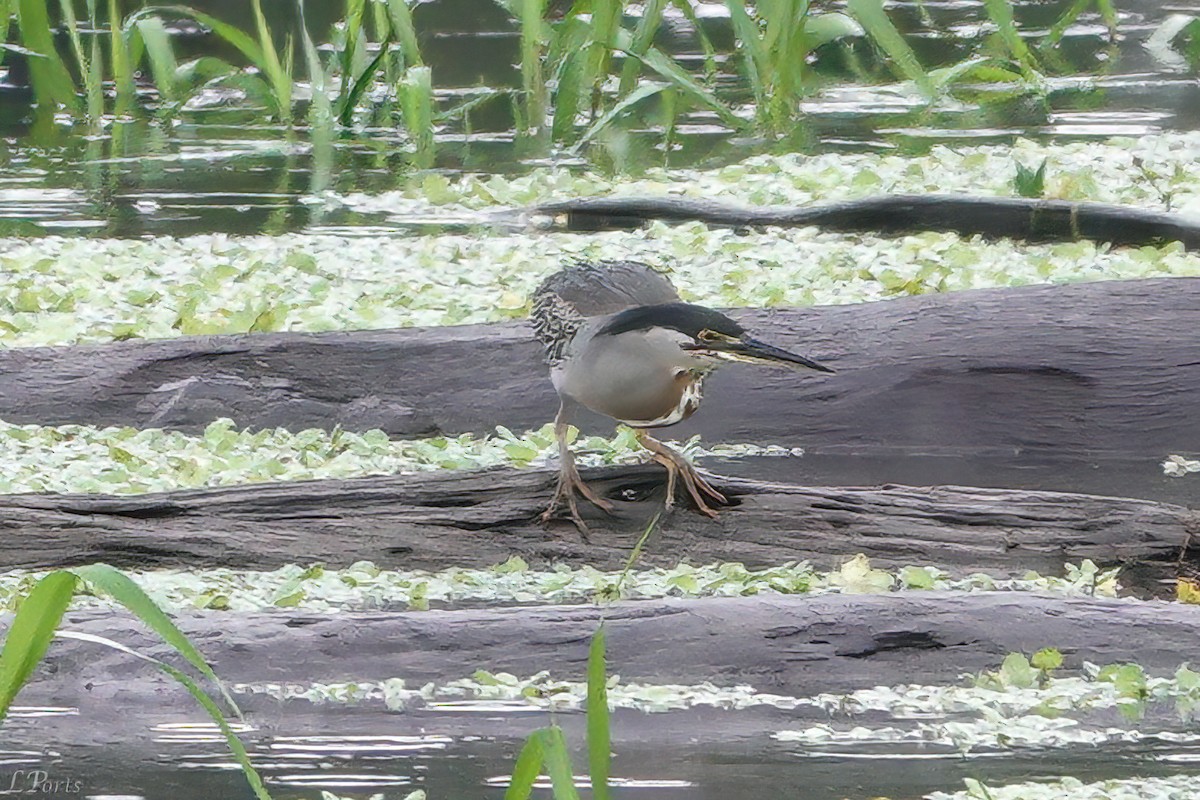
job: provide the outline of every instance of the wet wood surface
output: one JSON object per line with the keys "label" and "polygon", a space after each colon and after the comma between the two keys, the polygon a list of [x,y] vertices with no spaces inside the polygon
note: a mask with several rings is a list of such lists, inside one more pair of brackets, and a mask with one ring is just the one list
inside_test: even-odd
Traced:
{"label": "wet wood surface", "polygon": [[[57,567],[101,561],[128,568],[179,567],[275,568],[290,563],[321,562],[340,567],[365,558],[385,567],[434,570],[454,566],[487,567],[517,554],[536,566],[565,563],[620,570],[650,521],[662,508],[664,473],[656,464],[584,471],[585,478],[618,507],[611,517],[585,505],[590,531],[586,538],[565,520],[543,525],[536,519],[551,495],[555,473],[504,469],[341,480],[253,484],[223,488],[134,496],[56,495],[0,495],[0,562],[10,567]],[[1103,566],[1125,566],[1148,582],[1171,575],[1179,559],[1192,560],[1192,536],[1200,532],[1200,511],[1137,499],[964,487],[810,487],[718,477],[714,483],[735,503],[713,521],[681,506],[664,519],[644,547],[644,565],[738,561],[759,567],[808,558],[828,569],[861,552],[882,568],[931,563],[960,574],[979,570],[1016,575],[1028,570],[1060,575],[1065,562],[1089,558]]]}
{"label": "wet wood surface", "polygon": [[[1200,662],[1200,607],[1019,593],[980,594],[912,592],[886,595],[768,595],[700,600],[667,599],[591,605],[384,613],[309,614],[283,609],[270,613],[181,613],[175,619],[226,682],[332,682],[402,677],[412,686],[470,676],[476,668],[524,676],[549,668],[558,679],[583,681],[589,642],[602,617],[605,621],[610,663],[626,682],[749,684],[759,691],[802,696],[881,685],[956,682],[962,673],[996,668],[1007,653],[1055,646],[1064,653],[1068,670],[1086,661],[1103,664],[1134,660],[1152,673],[1174,670],[1182,661]],[[23,702],[51,700],[72,705],[160,703],[166,694],[184,694],[153,666],[91,642],[56,640]],[[139,622],[121,612],[82,611],[68,613],[65,628],[113,639],[151,656],[174,661],[178,658]]]}

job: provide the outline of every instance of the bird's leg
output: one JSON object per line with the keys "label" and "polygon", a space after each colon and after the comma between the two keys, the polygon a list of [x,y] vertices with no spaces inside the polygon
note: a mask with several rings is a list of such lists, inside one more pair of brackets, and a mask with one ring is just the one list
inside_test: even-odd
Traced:
{"label": "bird's leg", "polygon": [[673,506],[676,477],[681,477],[684,485],[700,512],[712,518],[717,518],[717,512],[703,499],[705,494],[720,504],[728,503],[727,498],[705,481],[696,469],[683,455],[639,429],[636,433],[639,443],[653,455],[653,459],[667,468],[668,478],[667,494],[665,505],[668,509]]}
{"label": "bird's leg", "polygon": [[567,440],[568,425],[565,404],[560,407],[555,424],[555,432],[559,450],[560,468],[555,491],[550,503],[541,516],[542,522],[548,522],[563,503],[566,502],[570,518],[582,533],[588,529],[580,516],[575,495],[577,491],[586,499],[605,512],[610,512],[614,509],[612,503],[596,494],[580,477]]}

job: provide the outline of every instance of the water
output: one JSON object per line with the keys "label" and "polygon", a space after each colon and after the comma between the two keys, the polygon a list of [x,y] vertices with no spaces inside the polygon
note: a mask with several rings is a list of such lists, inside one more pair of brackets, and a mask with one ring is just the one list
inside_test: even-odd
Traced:
{"label": "water", "polygon": [[[1044,776],[1072,775],[1084,781],[1173,775],[1199,770],[1196,745],[1145,742],[1057,748],[1051,751],[1022,747],[1002,751],[981,747],[965,756],[953,747],[935,744],[863,744],[852,747],[808,746],[772,740],[767,732],[826,722],[826,717],[760,708],[732,711],[703,708],[649,715],[624,709],[613,714],[615,796],[627,800],[714,800],[731,797],[830,800],[884,795],[900,800],[961,788],[963,777],[978,778],[993,786]],[[368,709],[311,708],[302,703],[257,709],[267,728],[238,730],[276,800],[313,798],[322,790],[361,798],[379,792],[398,798],[419,787],[431,797],[501,799],[524,735],[549,721],[545,712],[511,712],[483,707],[471,715],[425,710],[390,713]],[[214,725],[173,712],[122,708],[121,720],[96,717],[82,732],[78,722],[53,723],[28,730],[19,721],[6,724],[0,743],[0,775],[34,767],[61,779],[81,779],[85,794],[149,798],[252,798],[252,794]],[[558,712],[555,719],[564,729],[577,770],[586,762],[584,718],[580,712]],[[1122,726],[1121,720],[1105,717],[1096,724]],[[12,739],[22,740],[19,751],[7,750]],[[580,772],[576,781],[586,787],[586,775]],[[897,724],[876,718],[874,724]]]}
{"label": "water", "polygon": [[[293,134],[218,102],[180,115],[167,134],[150,120],[112,122],[95,137],[80,128],[35,124],[17,60],[6,83],[0,80],[0,234],[64,233],[112,236],[179,235],[202,232],[269,233],[376,224],[376,219],[349,211],[330,212],[302,200],[316,190],[376,192],[401,185],[415,173],[401,135],[387,125],[342,133],[328,148],[314,147],[303,130]],[[1046,102],[1021,96],[979,104],[943,103],[929,110],[916,97],[885,86],[832,86],[849,76],[849,62],[837,50],[820,58],[816,68],[831,88],[805,101],[803,122],[789,138],[769,147],[810,151],[880,149],[920,152],[937,143],[1009,142],[1018,137],[1069,140],[1192,129],[1200,122],[1200,80],[1172,71],[1145,48],[1145,40],[1171,13],[1200,13],[1196,0],[1161,5],[1144,0],[1121,10],[1119,41],[1110,47],[1104,27],[1094,14],[1083,17],[1064,35],[1062,77],[1053,79]],[[424,55],[433,68],[443,110],[484,92],[518,86],[518,36],[499,8],[472,0],[439,0],[415,6]],[[436,170],[514,173],[542,164],[583,165],[579,154],[541,150],[514,135],[510,103],[492,99],[472,110],[468,132],[459,121],[446,124],[439,134]],[[581,154],[601,168],[724,164],[763,150],[764,142],[731,135],[702,112],[694,112],[678,127],[676,148],[663,152],[660,132],[635,123],[620,139],[618,150],[597,146]],[[945,66],[963,57],[988,35],[979,3],[957,2],[897,3],[896,20],[927,67]],[[659,44],[686,63],[701,64],[697,38],[681,19],[663,33]],[[1068,2],[1019,3],[1016,18],[1034,32],[1052,25]],[[719,2],[703,14],[705,28],[718,48],[733,38]],[[209,0],[200,7],[248,27],[249,5],[228,0]],[[220,49],[212,37],[193,30],[180,34],[182,56]],[[309,24],[319,39],[341,8],[335,4],[310,4]],[[852,48],[875,81],[891,80],[865,41]],[[282,37],[290,15],[274,20]]]}

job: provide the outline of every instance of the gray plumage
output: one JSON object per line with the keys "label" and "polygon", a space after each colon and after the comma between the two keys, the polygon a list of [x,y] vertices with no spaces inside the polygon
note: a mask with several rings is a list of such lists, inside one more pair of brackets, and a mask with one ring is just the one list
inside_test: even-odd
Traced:
{"label": "gray plumage", "polygon": [[668,472],[666,507],[670,509],[679,482],[703,515],[717,516],[709,502],[726,503],[726,497],[707,483],[683,455],[648,435],[646,429],[672,425],[688,418],[701,404],[703,378],[721,362],[734,361],[806,368],[828,372],[832,370],[805,357],[753,339],[740,324],[719,311],[682,302],[668,278],[643,264],[627,262],[572,265],[547,278],[533,294],[531,314],[536,335],[546,349],[551,378],[561,400],[555,426],[561,465],[554,495],[541,519],[549,520],[563,503],[580,531],[586,531],[575,494],[610,512],[614,503],[596,493],[581,480],[567,439],[571,416],[581,406],[634,427],[639,442]]}
{"label": "gray plumage", "polygon": [[634,307],[678,302],[680,298],[668,278],[647,265],[635,262],[575,263],[547,277],[533,294],[531,316],[536,337],[546,349],[548,364],[555,365],[561,362],[566,347],[587,318],[613,314]]}

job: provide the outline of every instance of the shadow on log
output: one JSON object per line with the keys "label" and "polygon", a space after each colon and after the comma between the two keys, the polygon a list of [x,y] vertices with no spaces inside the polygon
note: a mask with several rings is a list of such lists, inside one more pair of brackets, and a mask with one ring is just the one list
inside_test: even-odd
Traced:
{"label": "shadow on log", "polygon": [[[1164,480],[1158,463],[1168,454],[1200,451],[1200,360],[1191,331],[1200,330],[1200,279],[1178,278],[959,292],[856,305],[790,310],[741,310],[733,315],[763,338],[831,364],[840,374],[828,378],[740,365],[723,368],[706,382],[705,405],[693,419],[671,429],[671,436],[805,447],[804,473],[788,477],[804,483],[967,483],[1125,495],[1187,503],[1187,481]],[[382,429],[399,436],[536,428],[552,420],[558,404],[539,348],[525,323],[391,331],[213,336],[92,346],[0,350],[0,419],[15,423],[157,426],[195,431],[222,415],[250,427]],[[588,427],[607,432],[610,421]]]}
{"label": "shadow on log", "polygon": [[[1063,598],[1024,593],[975,594],[918,592],[884,595],[759,596],[695,601],[672,599],[593,605],[386,613],[298,614],[285,611],[249,614],[179,614],[175,620],[225,681],[314,682],[403,678],[411,685],[466,677],[479,668],[525,676],[550,668],[558,678],[582,680],[591,636],[604,617],[611,666],[625,681],[747,683],[762,691],[804,696],[898,683],[956,681],[962,673],[996,668],[1007,653],[1055,646],[1065,654],[1068,668],[1087,660],[1101,664],[1132,660],[1153,671],[1173,670],[1183,661],[1200,662],[1200,606]],[[168,680],[152,666],[89,642],[56,641],[23,702],[51,700],[72,705],[166,703]],[[150,656],[172,661],[175,655],[137,621],[122,613],[92,611],[68,613],[66,628],[114,639]]]}
{"label": "shadow on log", "polygon": [[[662,468],[652,465],[589,470],[584,476],[618,507],[612,518],[590,508],[592,532],[585,540],[567,521],[544,527],[535,518],[549,499],[555,473],[509,470],[263,484],[140,496],[0,495],[0,562],[10,567],[58,567],[102,561],[121,567],[225,567],[267,569],[290,563],[319,561],[340,567],[364,558],[383,566],[417,569],[490,566],[516,554],[537,565],[565,562],[619,570],[662,502]],[[962,574],[970,572],[1061,574],[1064,562],[1089,558],[1101,565],[1125,565],[1143,585],[1168,576],[1200,528],[1200,513],[1181,507],[1123,498],[957,487],[814,488],[722,478],[715,485],[735,502],[715,522],[685,509],[668,516],[646,545],[640,564],[667,566],[681,562],[741,561],[755,568],[808,558],[829,568],[861,551],[882,567],[929,563]]]}
{"label": "shadow on log", "polygon": [[1085,239],[1115,244],[1139,246],[1178,241],[1191,250],[1200,249],[1200,221],[1181,215],[1122,205],[1015,197],[982,197],[934,194],[930,195],[889,195],[811,206],[739,206],[709,200],[671,196],[581,198],[536,206],[525,213],[565,218],[559,225],[572,232],[637,228],[651,221],[696,222],[725,227],[816,227],[830,231],[895,235],[934,231],[1041,242]]}

